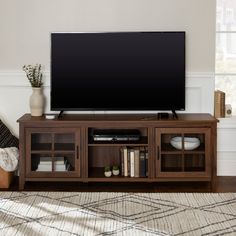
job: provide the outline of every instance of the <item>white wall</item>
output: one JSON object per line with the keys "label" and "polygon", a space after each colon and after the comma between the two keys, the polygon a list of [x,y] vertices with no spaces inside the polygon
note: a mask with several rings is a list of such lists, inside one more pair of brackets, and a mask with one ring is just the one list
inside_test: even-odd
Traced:
{"label": "white wall", "polygon": [[19,0],[0,0],[0,8],[0,69],[7,70],[21,69],[23,64],[40,63],[44,65],[46,69],[49,69],[50,55],[50,32],[55,31],[126,31],[133,30],[144,31],[153,30],[168,31],[185,30],[187,34],[186,59],[188,72],[214,72],[215,12],[215,0]]}
{"label": "white wall", "polygon": [[[29,111],[28,100],[31,93],[31,89],[25,76],[21,69],[23,64],[40,63],[44,66],[44,72],[49,71],[50,57],[50,32],[57,31],[145,31],[153,30],[160,31],[186,31],[186,54],[187,88],[186,92],[187,98],[186,105],[189,112],[213,112],[214,70],[215,24],[215,0],[209,0],[93,0],[0,0],[0,118],[4,120],[14,133],[18,134],[18,127],[16,120],[23,114]],[[45,78],[46,82],[45,93],[47,100],[47,113],[49,110],[49,91],[48,82],[49,72],[47,72]]]}

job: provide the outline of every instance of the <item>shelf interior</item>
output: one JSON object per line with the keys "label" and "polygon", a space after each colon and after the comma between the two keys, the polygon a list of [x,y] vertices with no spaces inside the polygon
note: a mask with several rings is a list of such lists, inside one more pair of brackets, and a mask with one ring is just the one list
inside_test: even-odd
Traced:
{"label": "shelf interior", "polygon": [[116,176],[112,175],[111,177],[105,177],[104,172],[104,168],[102,167],[91,167],[90,166],[88,174],[89,173],[88,177],[91,178],[104,178],[108,179],[108,180],[112,178],[115,179],[117,178],[122,179],[147,179],[147,177],[137,177],[121,176],[120,174]]}
{"label": "shelf interior", "polygon": [[147,137],[142,136],[140,139],[141,140],[135,141],[96,141],[92,140],[91,136],[89,139],[89,143],[88,144],[89,146],[104,145],[112,145],[110,146],[119,145],[125,145],[130,146],[128,145],[133,146],[131,145],[141,146],[143,145],[144,146],[148,145],[148,141]]}

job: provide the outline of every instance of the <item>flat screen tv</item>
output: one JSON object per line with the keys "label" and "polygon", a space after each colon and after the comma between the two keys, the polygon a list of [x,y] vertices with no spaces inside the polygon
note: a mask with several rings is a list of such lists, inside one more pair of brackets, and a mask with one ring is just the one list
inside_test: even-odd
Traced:
{"label": "flat screen tv", "polygon": [[148,111],[171,110],[185,110],[185,32],[109,32],[105,33],[95,32],[93,33],[51,33],[51,110],[56,111],[94,111],[98,110],[111,111]]}

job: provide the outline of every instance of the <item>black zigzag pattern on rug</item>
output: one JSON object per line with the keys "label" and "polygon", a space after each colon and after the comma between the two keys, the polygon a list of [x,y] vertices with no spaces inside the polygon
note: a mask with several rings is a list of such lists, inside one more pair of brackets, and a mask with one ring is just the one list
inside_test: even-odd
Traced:
{"label": "black zigzag pattern on rug", "polygon": [[199,235],[211,236],[220,235],[236,235],[236,193],[122,193],[92,192],[88,193],[84,192],[0,192],[0,216],[2,220],[0,224],[0,235],[73,235],[77,236],[82,235],[88,236],[97,235],[138,235],[150,236],[157,235],[174,235],[178,236]]}

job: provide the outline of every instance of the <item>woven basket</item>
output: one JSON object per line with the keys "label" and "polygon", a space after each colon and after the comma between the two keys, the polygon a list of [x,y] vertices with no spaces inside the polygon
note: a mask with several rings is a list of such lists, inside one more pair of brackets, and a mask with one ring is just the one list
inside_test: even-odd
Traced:
{"label": "woven basket", "polygon": [[4,171],[0,166],[0,188],[9,188],[10,185],[13,179],[14,173],[15,172],[10,172]]}

